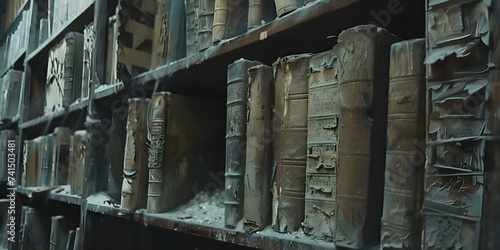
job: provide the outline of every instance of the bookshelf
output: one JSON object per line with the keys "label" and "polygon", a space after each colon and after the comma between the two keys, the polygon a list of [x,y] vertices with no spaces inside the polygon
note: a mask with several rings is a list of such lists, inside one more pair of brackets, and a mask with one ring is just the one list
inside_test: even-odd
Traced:
{"label": "bookshelf", "polygon": [[[35,20],[31,22],[29,44],[12,65],[0,71],[3,75],[10,67],[24,71],[19,118],[0,125],[0,130],[12,129],[17,131],[17,143],[18,180],[21,180],[23,141],[53,133],[57,127],[70,127],[72,133],[78,130],[87,130],[92,144],[95,136],[111,140],[124,130],[127,117],[115,119],[116,113],[128,109],[128,100],[136,97],[151,98],[154,91],[167,91],[196,97],[206,97],[224,103],[226,98],[226,83],[227,65],[240,58],[260,61],[266,64],[272,64],[277,58],[300,53],[318,53],[332,48],[338,34],[345,29],[374,21],[372,11],[387,9],[387,1],[339,0],[319,0],[284,16],[235,37],[221,41],[205,50],[169,63],[162,64],[112,84],[108,82],[110,58],[106,54],[110,49],[108,37],[116,7],[125,0],[92,0],[75,15],[69,16],[58,31],[48,35],[44,41],[39,41],[40,18],[48,18],[46,11],[53,0],[29,0],[20,8],[36,10]],[[162,232],[176,232],[195,237],[199,237],[249,248],[270,249],[336,249],[333,243],[313,239],[302,234],[280,234],[269,228],[253,234],[247,234],[239,227],[232,229],[225,229],[222,221],[201,222],[180,218],[170,213],[153,214],[140,210],[126,215],[123,209],[112,204],[119,196],[115,190],[110,190],[108,180],[113,175],[108,172],[108,166],[113,167],[114,155],[123,155],[123,149],[115,149],[109,144],[87,147],[88,161],[85,166],[85,180],[82,195],[70,194],[58,185],[49,187],[17,187],[20,204],[17,209],[21,210],[21,205],[40,204],[41,200],[51,200],[45,208],[52,214],[64,207],[71,207],[71,218],[78,218],[82,236],[79,246],[83,249],[96,249],[95,240],[103,238],[92,231],[117,229],[123,226],[131,236],[143,234],[139,225],[151,226]],[[45,114],[42,109],[47,77],[48,59],[52,49],[70,32],[82,32],[92,21],[95,29],[94,52],[91,80],[101,84],[87,98],[83,98],[62,109]],[[424,3],[407,0],[404,14],[394,15],[387,29],[404,39],[424,37]],[[226,120],[214,120],[213,124],[224,127]],[[409,30],[404,22],[413,23],[417,27]],[[221,104],[216,112],[225,113],[225,106]],[[118,128],[112,132],[101,128],[109,126]],[[10,29],[0,39],[4,40]],[[113,237],[107,245],[117,240]],[[110,41],[117,43],[115,36]],[[19,15],[11,25],[16,24]],[[15,243],[11,248],[18,249]],[[107,125],[98,125],[104,121]],[[133,246],[124,246],[127,250]],[[33,42],[35,35],[38,42]]]}

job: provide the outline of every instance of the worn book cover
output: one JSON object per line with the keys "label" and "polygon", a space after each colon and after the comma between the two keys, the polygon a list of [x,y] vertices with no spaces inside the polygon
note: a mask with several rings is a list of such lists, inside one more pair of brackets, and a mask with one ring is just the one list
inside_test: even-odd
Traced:
{"label": "worn book cover", "polygon": [[220,0],[215,0],[213,28],[212,40],[213,44],[218,44],[223,40],[232,38],[242,34],[246,32],[248,27],[248,19],[243,17],[247,17],[249,12],[249,5],[248,1]]}
{"label": "worn book cover", "polygon": [[424,249],[497,249],[499,240],[495,239],[498,232],[498,196],[495,190],[498,170],[498,143],[499,139],[498,122],[498,80],[496,66],[499,62],[498,58],[498,3],[489,1],[464,1],[428,1],[426,43],[427,52],[425,62],[427,66],[427,135],[425,181],[423,208],[423,240],[422,244]]}
{"label": "worn book cover", "polygon": [[156,0],[157,10],[155,15],[154,24],[153,42],[152,46],[151,65],[152,69],[157,67],[166,63],[166,59],[168,47],[168,37],[171,13],[171,0]]}
{"label": "worn book cover", "polygon": [[309,61],[312,54],[301,54],[279,58],[273,65],[275,84],[273,123],[273,139],[274,143],[273,154],[274,166],[272,184],[273,195],[272,212],[272,226],[274,230],[281,232],[293,232],[300,228],[304,218],[305,181],[307,152],[307,126],[308,92],[308,75]]}
{"label": "worn book cover", "polygon": [[305,234],[330,241],[332,241],[335,230],[336,171],[338,166],[338,126],[340,107],[340,103],[339,86],[337,74],[338,63],[336,51],[333,49],[312,56],[309,63],[308,75],[309,77],[307,131],[307,162],[305,182],[306,182],[305,197],[305,210],[303,226]]}
{"label": "worn book cover", "polygon": [[244,187],[244,213],[243,228],[245,232],[252,233],[261,230],[270,224],[271,220],[271,202],[272,194],[270,190],[270,183],[272,167],[272,122],[273,92],[273,74],[272,67],[264,65],[252,66],[248,71],[248,92],[247,115],[247,125],[246,136],[247,140],[246,153]]}
{"label": "worn book cover", "polygon": [[36,167],[35,186],[41,186],[43,182],[44,167],[45,161],[46,140],[47,136],[40,136],[34,139],[34,140],[36,144],[36,163],[37,161]]}
{"label": "worn book cover", "polygon": [[142,98],[129,99],[129,106],[127,124],[127,131],[125,147],[125,155],[123,165],[123,176],[121,194],[121,207],[131,213],[140,208],[145,208],[147,199],[148,177],[148,146],[146,141],[147,137],[147,111],[149,104],[149,100]]}
{"label": "worn book cover", "polygon": [[200,46],[197,35],[198,27],[199,23],[197,10],[199,10],[200,0],[186,0],[185,2],[186,16],[185,21],[186,19],[186,36],[185,34],[186,40],[186,52],[187,56],[195,54],[198,52]]}
{"label": "worn book cover", "polygon": [[423,177],[425,162],[425,105],[425,67],[423,63],[425,56],[425,39],[413,39],[392,44],[391,50],[389,80],[387,139],[387,145],[385,171],[384,204],[382,219],[381,238],[382,249],[419,249],[422,229],[420,221],[423,190]]}
{"label": "worn book cover", "polygon": [[220,107],[224,110],[224,102],[218,102],[197,97],[192,97],[164,92],[158,92],[153,95],[153,111],[150,129],[149,169],[148,212],[163,212],[174,208],[192,198],[197,193],[204,190],[205,185],[210,181],[209,176],[210,169],[215,169],[224,161],[214,156],[221,153],[213,145],[224,141],[224,127],[207,124],[205,120],[224,119],[223,113],[219,114],[213,107]]}
{"label": "worn book cover", "polygon": [[275,4],[270,0],[249,0],[248,17],[248,30],[254,29],[275,19],[276,17],[276,13]]}
{"label": "worn book cover", "polygon": [[22,180],[21,182],[23,186],[27,187],[36,185],[36,173],[38,168],[37,163],[37,145],[36,141],[32,140],[24,140],[23,155],[23,167]]}
{"label": "worn book cover", "polygon": [[243,196],[244,190],[243,177],[245,172],[246,154],[247,109],[248,93],[248,69],[262,63],[255,61],[251,61],[244,59],[239,59],[228,66],[227,79],[227,97],[226,134],[225,189],[225,227],[231,228],[235,228],[242,217],[243,211]]}
{"label": "worn book cover", "polygon": [[197,42],[199,51],[207,50],[206,49],[212,46],[212,33],[214,16],[215,0],[199,0],[198,16],[197,21],[198,19],[197,32],[196,31],[197,38]]}
{"label": "worn book cover", "polygon": [[71,135],[70,144],[70,162],[68,174],[68,183],[71,187],[71,193],[73,194],[82,195],[83,191],[84,176],[84,172],[86,160],[87,148],[87,130],[77,130],[72,137]]}
{"label": "worn book cover", "polygon": [[48,113],[68,107],[81,96],[81,90],[83,54],[83,35],[76,32],[70,32],[56,45],[50,50],[48,62],[46,82],[45,103],[44,113]]}
{"label": "worn book cover", "polygon": [[53,145],[54,137],[52,134],[49,134],[45,136],[44,143],[43,147],[40,152],[43,158],[42,173],[42,183],[40,183],[44,186],[48,186],[52,185],[51,181],[52,173],[52,167],[54,155],[54,149]]}
{"label": "worn book cover", "polygon": [[336,225],[334,243],[338,246],[354,249],[359,249],[364,246],[377,244],[380,238],[380,219],[382,214],[383,200],[384,171],[387,135],[387,101],[390,52],[390,46],[400,40],[386,30],[372,25],[362,25],[345,30],[339,35],[336,47],[337,52],[340,102],[339,125],[339,136],[336,205]]}

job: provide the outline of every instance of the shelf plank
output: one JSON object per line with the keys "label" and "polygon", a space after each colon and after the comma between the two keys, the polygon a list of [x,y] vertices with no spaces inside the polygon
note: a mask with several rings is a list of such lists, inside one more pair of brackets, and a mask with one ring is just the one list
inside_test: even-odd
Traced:
{"label": "shelf plank", "polygon": [[56,111],[34,119],[21,123],[20,128],[24,130],[32,127],[44,124],[49,124],[52,120],[62,118],[62,117],[79,110],[85,110],[88,106],[88,100],[84,100],[82,101],[74,104],[70,106],[63,110]]}
{"label": "shelf plank", "polygon": [[[310,22],[325,16],[340,13],[338,20],[330,20],[336,25],[339,32],[351,26],[350,22],[342,22],[341,17],[348,13],[355,11],[361,0],[322,0],[301,8],[291,13],[250,31],[237,37],[225,40],[218,44],[211,47],[204,51],[169,64],[161,66],[157,68],[136,76],[131,79],[129,84],[134,85],[143,85],[152,81],[165,79],[180,71],[216,58],[222,57],[226,57],[226,61],[234,61],[241,57],[240,51],[266,43],[266,47],[277,46],[270,41],[280,40],[282,34],[289,33],[292,28],[305,25]],[[266,56],[258,51],[254,51],[255,58],[247,58],[257,61],[259,56]],[[285,43],[282,43],[283,46],[289,46]]]}
{"label": "shelf plank", "polygon": [[81,205],[81,197],[76,195],[69,194],[69,190],[70,190],[68,185],[61,185],[63,186],[49,187],[40,186],[38,187],[17,187],[15,192],[26,195],[30,199],[36,199],[48,196],[48,199],[74,205]]}
{"label": "shelf plank", "polygon": [[312,239],[307,236],[298,233],[294,234],[285,234],[274,232],[270,227],[263,230],[252,234],[247,234],[241,229],[241,225],[235,229],[230,229],[224,228],[222,220],[211,224],[205,224],[179,219],[169,213],[157,214],[150,214],[139,211],[134,214],[134,220],[144,224],[193,235],[244,246],[262,249],[302,249],[300,250],[312,249],[317,250],[336,249],[333,243]]}
{"label": "shelf plank", "polygon": [[108,215],[119,217],[122,217],[126,215],[125,210],[123,209],[118,205],[114,206],[112,202],[111,203],[109,202],[113,200],[103,192],[91,195],[87,198],[87,210],[91,212]]}
{"label": "shelf plank", "polygon": [[49,37],[32,52],[28,54],[27,58],[27,62],[31,64],[39,60],[46,60],[48,56],[49,51],[55,45],[69,32],[74,31],[83,32],[83,27],[93,21],[93,17],[94,5],[95,0],[84,9],[80,15],[73,16],[71,20],[66,22],[59,32],[53,34]]}

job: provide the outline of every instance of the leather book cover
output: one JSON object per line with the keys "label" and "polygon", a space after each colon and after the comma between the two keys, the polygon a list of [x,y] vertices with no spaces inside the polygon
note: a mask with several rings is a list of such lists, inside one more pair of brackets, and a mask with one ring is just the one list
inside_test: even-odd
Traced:
{"label": "leather book cover", "polygon": [[197,53],[199,49],[198,36],[197,38],[198,26],[198,12],[199,8],[200,0],[185,0],[186,18],[186,52],[187,56],[189,56]]}
{"label": "leather book cover", "polygon": [[127,133],[125,147],[125,154],[123,166],[123,175],[121,195],[121,207],[131,213],[140,208],[145,208],[147,200],[148,176],[148,146],[146,141],[147,137],[147,119],[149,100],[142,98],[129,99],[129,106],[127,124]]}
{"label": "leather book cover", "polygon": [[270,0],[249,0],[248,19],[248,30],[250,30],[261,26],[275,19],[276,17],[276,12],[274,3]]}
{"label": "leather book cover", "polygon": [[212,46],[212,32],[213,28],[214,16],[215,0],[199,0],[198,16],[197,21],[198,19],[197,30],[197,42],[199,51],[203,51]]}
{"label": "leather book cover", "polygon": [[242,34],[246,32],[248,28],[248,18],[241,18],[243,17],[247,17],[249,12],[249,8],[248,1],[228,0],[215,0],[214,17],[213,25],[212,42],[214,44],[218,44],[223,40],[232,38]]}
{"label": "leather book cover", "polygon": [[227,99],[226,132],[225,189],[225,227],[234,229],[242,217],[243,211],[243,197],[244,189],[243,178],[245,170],[246,157],[246,144],[248,85],[248,69],[262,63],[255,61],[251,61],[244,59],[239,59],[228,66],[227,77]]}
{"label": "leather book cover", "polygon": [[243,228],[246,233],[252,233],[263,229],[271,223],[271,201],[272,195],[270,191],[270,182],[272,167],[272,122],[273,92],[273,74],[272,67],[264,65],[252,66],[248,71],[248,92],[246,140],[247,138],[244,186],[244,213]]}
{"label": "leather book cover", "polygon": [[309,77],[307,131],[307,161],[305,183],[306,181],[305,196],[305,210],[303,226],[304,233],[311,236],[329,241],[332,241],[335,230],[336,172],[338,165],[338,126],[340,107],[340,103],[339,86],[337,74],[338,62],[336,52],[332,49],[327,51],[319,53],[311,57],[309,65],[308,75]]}
{"label": "leather book cover", "polygon": [[304,0],[274,0],[274,1],[276,8],[276,12],[278,17],[281,17],[296,10],[296,9],[301,8],[304,4]]}
{"label": "leather book cover", "polygon": [[423,191],[423,174],[425,159],[424,141],[425,137],[425,105],[425,68],[423,62],[425,55],[425,39],[413,39],[392,44],[390,61],[389,82],[387,138],[383,216],[382,216],[381,241],[382,249],[419,249],[422,229],[420,222],[420,215]]}
{"label": "leather book cover", "polygon": [[339,65],[338,69],[340,102],[339,125],[339,146],[337,175],[336,212],[336,225],[334,243],[338,246],[355,249],[378,244],[380,235],[380,220],[382,213],[383,203],[384,172],[387,135],[387,104],[390,51],[391,44],[401,40],[384,29],[371,25],[361,25],[343,31],[338,38],[338,43],[334,46],[337,51]]}
{"label": "leather book cover", "polygon": [[308,95],[308,75],[309,61],[312,54],[293,55],[278,59],[273,65],[275,85],[273,124],[273,133],[274,147],[273,152],[274,166],[272,184],[273,195],[272,224],[273,229],[279,232],[293,232],[300,228],[304,218],[305,181],[307,152],[307,129]]}
{"label": "leather book cover", "polygon": [[23,169],[22,178],[23,176],[22,182],[21,182],[23,186],[27,187],[36,185],[36,172],[38,167],[37,164],[37,145],[36,141],[32,140],[26,140],[25,142],[24,140],[23,155]]}

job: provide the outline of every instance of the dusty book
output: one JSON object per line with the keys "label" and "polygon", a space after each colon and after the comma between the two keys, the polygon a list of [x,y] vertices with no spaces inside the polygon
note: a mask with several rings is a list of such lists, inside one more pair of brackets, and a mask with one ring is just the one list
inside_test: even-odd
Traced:
{"label": "dusty book", "polygon": [[103,148],[108,152],[113,152],[106,154],[106,158],[101,160],[105,164],[109,164],[109,170],[107,180],[107,194],[115,200],[120,200],[122,188],[123,168],[125,153],[125,147],[127,136],[127,130],[126,132],[128,110],[126,106],[125,107],[112,110],[112,115],[111,125],[112,129],[108,132],[109,139]]}
{"label": "dusty book", "polygon": [[212,34],[214,15],[215,0],[199,0],[198,21],[197,30],[196,35],[197,33],[197,42],[199,51],[203,51],[212,46]]}
{"label": "dusty book", "polygon": [[273,123],[273,156],[274,166],[272,184],[273,195],[272,214],[272,226],[274,230],[281,232],[293,232],[300,228],[304,218],[305,178],[306,171],[307,143],[308,73],[309,61],[312,54],[299,54],[278,59],[273,65],[275,84]]}
{"label": "dusty book", "polygon": [[52,170],[51,185],[63,185],[67,184],[68,179],[69,165],[69,160],[70,142],[71,132],[69,128],[65,127],[57,127],[53,134],[53,154],[54,156],[52,160]]}
{"label": "dusty book", "polygon": [[166,63],[170,63],[180,59],[186,56],[186,24],[186,10],[185,5],[183,1],[171,1],[171,11],[170,22],[168,32],[168,48],[167,52]]}
{"label": "dusty book", "polygon": [[250,30],[261,26],[275,19],[276,17],[276,13],[275,6],[273,2],[269,0],[249,0],[248,15],[248,30]]}
{"label": "dusty book", "polygon": [[337,45],[338,71],[340,102],[339,125],[339,131],[336,203],[336,226],[334,238],[334,243],[338,246],[357,249],[378,243],[380,231],[380,219],[382,213],[385,157],[386,151],[387,102],[390,49],[391,45],[400,40],[386,30],[372,25],[362,25],[345,30],[339,35]]}
{"label": "dusty book", "polygon": [[246,134],[248,87],[248,69],[262,63],[255,61],[250,61],[245,59],[241,59],[234,62],[228,66],[227,79],[227,99],[226,134],[225,189],[225,226],[229,228],[235,228],[238,222],[241,220],[243,212],[243,192],[244,190],[243,177],[245,171],[246,151]]}
{"label": "dusty book", "polygon": [[[0,181],[7,181],[11,179],[16,177],[8,173],[12,173],[13,168],[9,166],[9,159],[11,154],[16,152],[13,151],[18,149],[9,148],[9,144],[13,145],[14,143],[15,142],[9,143],[9,141],[14,141],[16,138],[16,132],[13,130],[4,130],[0,132],[0,144],[1,142],[0,149]],[[11,183],[12,182],[8,182],[10,186]]]}
{"label": "dusty book", "polygon": [[46,136],[40,136],[34,139],[34,140],[36,144],[36,161],[35,182],[35,186],[41,186],[43,182],[43,173],[45,157],[46,141]]}
{"label": "dusty book", "polygon": [[156,0],[157,10],[155,15],[154,24],[153,42],[152,47],[151,64],[151,68],[155,68],[166,63],[166,59],[168,47],[168,35],[170,22],[171,10],[171,0]]}
{"label": "dusty book", "polygon": [[420,219],[423,185],[423,174],[425,159],[425,146],[424,142],[425,134],[424,128],[425,118],[425,108],[423,104],[425,100],[425,68],[423,62],[425,55],[425,39],[415,39],[396,43],[391,46],[389,81],[387,139],[384,197],[384,205],[381,223],[381,241],[382,249],[418,249],[420,245],[421,231]]}
{"label": "dusty book", "polygon": [[273,76],[272,67],[264,65],[252,66],[248,71],[248,96],[247,111],[246,150],[244,188],[244,213],[243,228],[245,232],[252,233],[261,230],[270,224],[271,220],[271,201],[272,195],[270,191],[270,184],[272,165],[272,122],[273,92]]}
{"label": "dusty book", "polygon": [[199,9],[200,1],[202,0],[185,0],[186,18],[186,36],[185,34],[186,40],[186,52],[187,56],[189,56],[197,53],[199,49],[199,45],[197,36],[198,24],[198,19],[199,17],[197,11]]}
{"label": "dusty book", "polygon": [[142,98],[129,99],[129,106],[127,124],[127,133],[125,147],[125,155],[123,165],[123,177],[121,195],[121,207],[130,212],[146,207],[148,182],[148,146],[146,141],[147,137],[147,111],[149,104],[149,100]]}
{"label": "dusty book", "polygon": [[212,43],[217,44],[225,39],[229,39],[245,33],[247,30],[248,21],[247,18],[241,18],[243,17],[247,17],[249,8],[248,1],[220,0],[215,0],[214,17],[213,24]]}
{"label": "dusty book", "polygon": [[83,54],[83,35],[76,32],[70,32],[56,45],[51,49],[49,54],[46,81],[45,104],[44,112],[49,113],[54,111],[61,110],[69,106],[81,96],[81,90]]}
{"label": "dusty book", "polygon": [[498,146],[499,136],[497,111],[498,107],[498,54],[498,4],[487,1],[464,1],[428,2],[426,40],[427,91],[426,133],[426,158],[423,206],[423,249],[496,249],[499,240],[494,236],[498,231],[498,196],[494,191],[498,182],[495,177],[500,169],[498,163]]}
{"label": "dusty book", "polygon": [[54,139],[52,134],[48,134],[50,135],[46,135],[44,140],[43,141],[43,147],[40,152],[43,156],[42,171],[42,180],[41,184],[44,186],[51,186],[52,169],[54,149],[53,147],[54,143],[53,144]]}
{"label": "dusty book", "polygon": [[71,135],[70,144],[70,162],[68,172],[68,183],[71,187],[71,194],[82,195],[83,191],[84,175],[84,170],[86,161],[87,147],[87,130],[77,130],[72,137]]}
{"label": "dusty book", "polygon": [[[213,156],[220,152],[213,145],[224,141],[224,126],[207,125],[205,121],[209,119],[224,119],[223,113],[217,113],[213,107],[220,107],[224,110],[224,102],[218,102],[197,97],[197,98],[174,94],[167,92],[158,92],[153,95],[153,112],[150,126],[151,138],[148,163],[150,171],[148,197],[148,211],[153,212],[168,211],[189,200],[197,193],[202,190],[209,180],[209,169],[216,169],[217,164],[222,164],[223,160]],[[160,191],[158,196],[159,187]]]}
{"label": "dusty book", "polygon": [[22,71],[14,70],[9,70],[3,78],[3,83],[0,87],[2,90],[2,98],[0,98],[3,102],[2,107],[0,118],[1,120],[6,119],[12,119],[19,115],[19,108],[20,102],[23,73]]}
{"label": "dusty book", "polygon": [[66,250],[66,247],[68,239],[69,230],[70,230],[68,221],[65,217],[60,215],[56,215],[51,217],[50,246],[49,250]]}
{"label": "dusty book", "polygon": [[308,74],[309,78],[307,127],[307,161],[305,183],[306,183],[305,196],[305,210],[303,226],[304,233],[309,235],[329,241],[332,241],[335,230],[336,171],[338,164],[338,126],[340,103],[339,87],[337,75],[337,59],[336,52],[334,49],[319,53],[311,57],[309,64]]}
{"label": "dusty book", "polygon": [[36,186],[36,178],[37,174],[36,173],[38,169],[37,163],[37,145],[36,141],[32,140],[24,140],[23,155],[23,165],[22,182],[21,180],[22,185],[26,187],[31,186]]}

